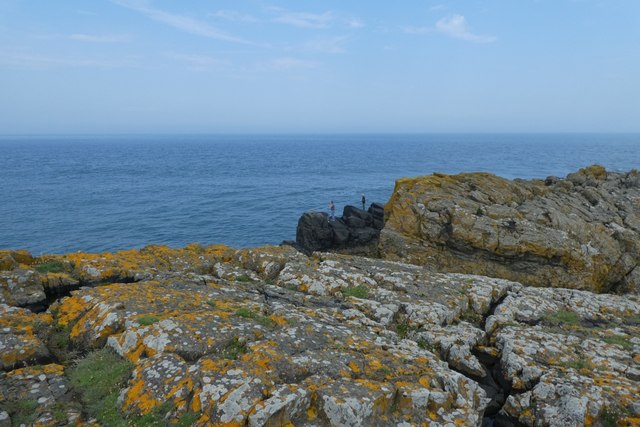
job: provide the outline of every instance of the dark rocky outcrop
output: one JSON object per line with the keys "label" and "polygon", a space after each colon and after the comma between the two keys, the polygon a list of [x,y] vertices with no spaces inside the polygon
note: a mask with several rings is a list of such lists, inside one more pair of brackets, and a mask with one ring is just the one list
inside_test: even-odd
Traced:
{"label": "dark rocky outcrop", "polygon": [[342,217],[331,220],[326,213],[318,212],[307,212],[302,215],[298,223],[296,233],[296,242],[297,246],[308,252],[362,247],[377,242],[380,232],[384,224],[384,206],[373,202],[367,211],[348,205],[344,208]]}

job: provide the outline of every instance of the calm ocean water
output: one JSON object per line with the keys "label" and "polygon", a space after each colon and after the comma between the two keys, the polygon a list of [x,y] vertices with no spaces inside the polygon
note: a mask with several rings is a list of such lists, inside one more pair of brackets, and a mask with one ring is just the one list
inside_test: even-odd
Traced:
{"label": "calm ocean water", "polygon": [[237,248],[279,243],[285,239],[294,239],[298,216],[306,210],[326,210],[327,203],[333,198],[340,212],[345,204],[358,204],[362,192],[372,201],[387,202],[397,178],[443,172],[487,171],[509,178],[543,178],[549,175],[563,176],[581,167],[596,163],[621,172],[640,167],[640,135],[307,135],[303,136],[178,136],[0,137],[0,248],[26,248],[35,254],[77,251],[110,251],[139,247],[154,243],[179,247],[191,242],[206,244],[223,243]]}

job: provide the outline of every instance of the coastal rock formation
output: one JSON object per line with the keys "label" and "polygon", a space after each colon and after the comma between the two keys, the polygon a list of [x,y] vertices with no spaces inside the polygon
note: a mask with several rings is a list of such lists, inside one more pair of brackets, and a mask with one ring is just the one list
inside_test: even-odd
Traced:
{"label": "coastal rock formation", "polygon": [[540,426],[637,425],[640,420],[640,302],[638,295],[614,296],[567,289],[527,288],[516,282],[473,275],[435,273],[422,266],[347,255],[319,253],[307,256],[288,246],[235,250],[220,246],[190,246],[181,250],[157,246],[111,254],[75,254],[43,257],[20,267],[38,277],[59,273],[78,285],[40,314],[3,302],[0,306],[2,354],[18,355],[4,359],[0,382],[0,425],[126,425],[144,421],[149,425],[298,425],[302,426],[381,425],[479,426],[483,424]]}
{"label": "coastal rock formation", "polygon": [[317,251],[325,251],[331,249],[341,249],[365,246],[372,243],[377,243],[380,232],[384,225],[384,209],[382,205],[373,202],[367,211],[348,205],[344,208],[342,217],[331,220],[326,213],[318,212],[305,212],[299,220],[296,231],[296,244],[303,249],[310,252]]}
{"label": "coastal rock formation", "polygon": [[380,238],[379,252],[384,258],[428,266],[440,272],[463,272],[504,278],[535,286],[575,288],[598,292],[621,291],[640,291],[640,173],[636,171],[625,173],[610,172],[599,166],[592,166],[568,175],[565,179],[550,177],[545,180],[509,180],[485,173],[471,173],[456,175],[434,174],[430,176],[397,180],[393,195],[385,208],[386,224]]}

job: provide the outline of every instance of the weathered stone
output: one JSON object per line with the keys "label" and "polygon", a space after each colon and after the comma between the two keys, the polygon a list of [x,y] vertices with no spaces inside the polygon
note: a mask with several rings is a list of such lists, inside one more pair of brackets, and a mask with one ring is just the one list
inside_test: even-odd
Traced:
{"label": "weathered stone", "polygon": [[40,307],[45,305],[46,299],[41,275],[32,270],[15,269],[11,271],[0,272],[0,302],[4,302],[11,305],[22,307]]}
{"label": "weathered stone", "polygon": [[73,402],[73,398],[68,380],[64,374],[64,367],[56,364],[49,364],[44,366],[30,367],[14,370],[8,373],[0,373],[0,405],[5,410],[0,410],[0,419],[3,413],[10,417],[12,425],[16,426],[23,425],[49,426],[68,425],[77,425],[81,418],[81,412]]}
{"label": "weathered stone", "polygon": [[49,352],[42,340],[46,335],[52,320],[50,314],[35,314],[26,309],[0,304],[0,369],[9,370],[23,366],[28,363],[41,363],[48,360]]}
{"label": "weathered stone", "polygon": [[[435,174],[431,176],[398,180],[392,197],[386,207],[387,222],[381,236],[379,250],[385,258],[432,266],[441,272],[462,272],[504,278],[535,286],[577,288],[600,292],[615,290],[631,290],[640,288],[637,274],[631,274],[640,262],[640,222],[635,214],[640,196],[640,188],[627,183],[635,181],[626,174],[608,172],[599,166],[593,166],[569,175],[566,180],[508,180],[485,173],[451,175]],[[566,182],[576,189],[569,191]]]}
{"label": "weathered stone", "polygon": [[523,288],[510,294],[487,321],[487,331],[491,332],[491,339],[502,353],[501,365],[504,375],[521,394],[511,396],[502,411],[505,415],[519,420],[523,425],[583,426],[608,414],[615,414],[619,425],[632,425],[640,415],[637,405],[640,388],[640,339],[640,299],[636,296],[595,295],[587,292],[565,289],[547,289]]}
{"label": "weathered stone", "polygon": [[[52,281],[60,275],[80,287],[94,272],[93,287],[82,287],[51,306],[49,314],[34,314],[18,307],[1,306],[0,336],[41,338],[49,331],[67,331],[71,347],[81,353],[107,345],[134,364],[134,372],[120,395],[119,407],[127,418],[143,416],[168,403],[167,423],[177,423],[189,412],[197,425],[236,423],[252,425],[392,425],[479,426],[483,417],[497,416],[496,426],[510,422],[528,426],[583,425],[614,416],[622,424],[632,425],[640,410],[637,398],[640,382],[640,302],[637,295],[619,296],[567,289],[527,288],[515,282],[476,275],[435,273],[426,267],[378,259],[317,252],[308,257],[289,247],[266,247],[235,251],[228,248],[194,246],[180,250],[157,247],[111,254],[71,254],[56,258],[70,270],[40,276]],[[135,283],[104,283],[107,277],[145,278]],[[31,355],[20,364],[47,363]],[[18,370],[8,363],[3,381]],[[0,401],[0,415],[14,416]],[[49,410],[44,405],[33,413],[44,414]]]}

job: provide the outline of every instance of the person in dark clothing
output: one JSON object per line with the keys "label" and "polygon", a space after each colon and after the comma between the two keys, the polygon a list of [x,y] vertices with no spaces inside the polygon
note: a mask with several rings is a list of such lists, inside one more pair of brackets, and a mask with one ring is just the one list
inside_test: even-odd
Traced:
{"label": "person in dark clothing", "polygon": [[363,193],[361,197],[362,209],[365,210],[365,205],[366,201],[364,193]]}
{"label": "person in dark clothing", "polygon": [[335,220],[335,205],[333,201],[332,200],[329,204],[330,216],[329,220],[331,221]]}

